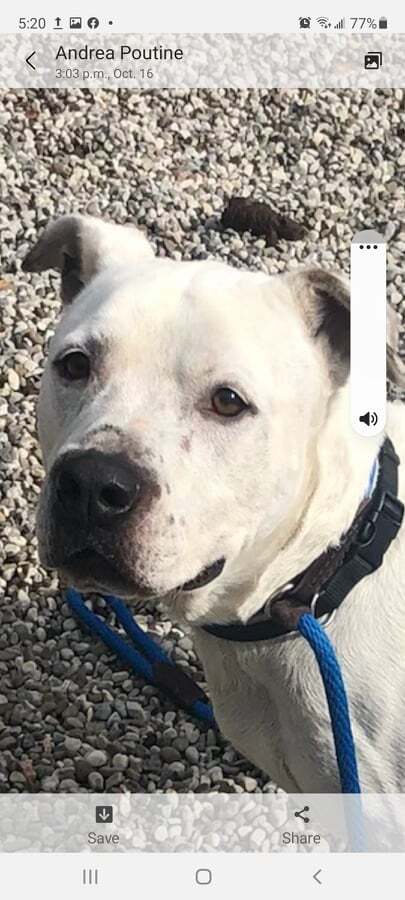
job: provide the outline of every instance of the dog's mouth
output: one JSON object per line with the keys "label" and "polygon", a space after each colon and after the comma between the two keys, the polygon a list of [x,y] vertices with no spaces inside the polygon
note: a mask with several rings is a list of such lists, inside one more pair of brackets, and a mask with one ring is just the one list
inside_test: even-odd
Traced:
{"label": "dog's mouth", "polygon": [[[155,596],[155,592],[136,582],[117,564],[92,548],[86,548],[71,554],[61,567],[62,571],[81,589],[101,589],[126,596],[131,595],[145,598]],[[177,590],[188,592],[196,590],[209,584],[221,574],[225,565],[225,558],[221,557],[213,563],[203,568],[196,577],[183,583]]]}
{"label": "dog's mouth", "polygon": [[182,585],[181,590],[186,591],[192,591],[207,585],[215,579],[222,573],[225,563],[225,558],[223,557],[208,566],[204,567],[196,577],[186,582]]}
{"label": "dog's mouth", "polygon": [[152,593],[144,586],[134,582],[122,568],[95,550],[86,548],[71,555],[61,568],[81,589],[100,589],[125,596],[134,595],[147,597]]}

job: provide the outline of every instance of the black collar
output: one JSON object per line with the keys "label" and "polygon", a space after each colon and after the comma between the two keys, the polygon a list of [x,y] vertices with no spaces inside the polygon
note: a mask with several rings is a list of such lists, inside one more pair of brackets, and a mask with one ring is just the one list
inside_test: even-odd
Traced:
{"label": "black collar", "polygon": [[398,473],[399,459],[390,440],[386,438],[381,448],[378,459],[379,469],[377,483],[371,497],[361,505],[350,528],[337,548],[329,548],[257,612],[246,624],[238,623],[226,625],[209,624],[202,627],[205,631],[217,637],[232,641],[245,642],[265,640],[285,635],[296,630],[298,620],[303,613],[310,611],[318,618],[337,609],[356,584],[380,567],[387,549],[397,534],[403,518],[404,506],[398,498]]}

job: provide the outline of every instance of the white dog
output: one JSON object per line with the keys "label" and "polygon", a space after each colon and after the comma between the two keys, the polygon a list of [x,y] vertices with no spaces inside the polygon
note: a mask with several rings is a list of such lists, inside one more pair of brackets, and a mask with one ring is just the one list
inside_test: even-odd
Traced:
{"label": "white dog", "polygon": [[[288,791],[323,792],[340,790],[325,694],[311,649],[296,632],[269,641],[233,642],[209,634],[201,627],[206,623],[247,622],[270,599],[320,555],[339,544],[357,517],[383,438],[362,439],[350,428],[348,407],[349,319],[347,286],[337,277],[313,268],[275,277],[233,269],[213,261],[182,263],[156,258],[144,236],[135,228],[108,224],[76,215],[51,224],[24,262],[27,270],[61,269],[64,311],[50,349],[39,402],[39,432],[47,474],[41,499],[38,524],[41,558],[80,589],[113,592],[124,598],[166,597],[173,615],[192,625],[220,728],[238,749]],[[362,786],[367,791],[405,791],[405,524],[388,550],[380,569],[362,580],[344,600],[328,626],[340,660],[350,701]],[[405,416],[401,404],[391,404],[387,431],[403,464],[399,470],[399,496],[405,500]],[[388,356],[390,377],[404,380],[392,330]]]}

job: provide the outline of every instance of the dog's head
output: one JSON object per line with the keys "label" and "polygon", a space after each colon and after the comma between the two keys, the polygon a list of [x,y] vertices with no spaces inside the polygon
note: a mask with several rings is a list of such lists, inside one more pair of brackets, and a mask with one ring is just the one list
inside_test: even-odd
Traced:
{"label": "dog's head", "polygon": [[47,472],[38,517],[40,551],[44,565],[59,568],[69,581],[84,590],[98,589],[125,597],[175,595],[178,609],[191,620],[224,613],[228,600],[257,576],[263,547],[293,512],[307,477],[309,448],[313,447],[331,396],[347,379],[349,360],[349,293],[341,279],[316,269],[275,277],[239,271],[215,262],[178,262],[155,258],[149,244],[136,228],[106,224],[89,217],[66,217],[50,225],[23,264],[26,270],[61,269],[63,313],[51,346],[41,388],[39,408],[39,433]]}

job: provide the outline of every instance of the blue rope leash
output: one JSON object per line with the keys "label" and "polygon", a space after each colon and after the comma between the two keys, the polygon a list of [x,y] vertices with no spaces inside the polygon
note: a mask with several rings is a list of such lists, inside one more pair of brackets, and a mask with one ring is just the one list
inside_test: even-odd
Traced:
{"label": "blue rope leash", "polygon": [[320,671],[326,695],[331,722],[342,793],[358,794],[361,792],[355,748],[351,724],[348,701],[340,667],[332,644],[324,629],[316,618],[308,613],[304,613],[298,621],[298,630],[310,645],[316,657]]}
{"label": "blue rope leash", "polygon": [[344,797],[344,810],[349,841],[349,850],[353,852],[365,852],[367,848],[366,830],[361,797],[361,790],[347,695],[344,685],[341,670],[333,646],[324,629],[317,619],[309,613],[304,613],[298,621],[298,630],[310,645],[316,657],[324,686],[330,717],[342,793]]}
{"label": "blue rope leash", "polygon": [[[214,712],[205,694],[200,690],[200,697],[186,702],[179,691],[174,691],[170,676],[175,674],[186,695],[194,683],[138,625],[123,602],[117,598],[111,596],[104,598],[134,645],[133,647],[86,606],[81,595],[73,589],[68,589],[66,599],[74,614],[144,680],[160,687],[173,697],[190,712],[208,725],[215,725]],[[361,791],[348,702],[340,668],[333,646],[321,624],[311,614],[306,613],[299,619],[298,630],[311,646],[317,660],[325,690],[330,716],[342,793],[357,794]],[[163,675],[158,674],[162,669]]]}
{"label": "blue rope leash", "polygon": [[[72,611],[83,624],[98,635],[109,648],[147,682],[162,688],[188,710],[207,725],[216,725],[212,707],[203,691],[196,688],[193,680],[174,664],[162,648],[138,626],[124,603],[117,598],[111,596],[104,598],[115,614],[117,619],[133,642],[133,647],[87,607],[81,595],[73,589],[66,591],[66,600]],[[199,697],[185,702],[185,697],[195,694],[197,689]],[[175,681],[179,683],[180,693],[170,675],[176,675]]]}

